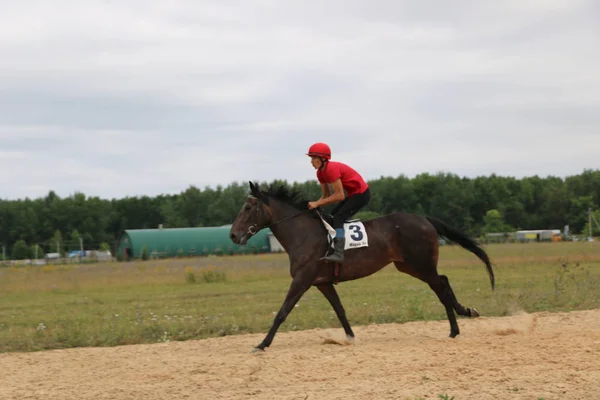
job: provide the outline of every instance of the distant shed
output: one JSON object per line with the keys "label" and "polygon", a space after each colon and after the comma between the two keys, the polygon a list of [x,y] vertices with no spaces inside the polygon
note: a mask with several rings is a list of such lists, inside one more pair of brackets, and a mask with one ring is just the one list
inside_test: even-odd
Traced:
{"label": "distant shed", "polygon": [[149,229],[138,229],[124,230],[118,239],[117,256],[127,259],[141,257],[145,246],[150,257],[156,256],[161,257],[192,256],[199,256],[213,254],[235,254],[277,252],[284,250],[269,229],[263,229],[251,238],[245,246],[235,245],[229,237],[230,225],[214,227],[167,228]]}
{"label": "distant shed", "polygon": [[558,229],[543,229],[541,230],[521,230],[516,232],[515,235],[516,240],[521,242],[534,241],[560,241],[561,237],[561,231]]}

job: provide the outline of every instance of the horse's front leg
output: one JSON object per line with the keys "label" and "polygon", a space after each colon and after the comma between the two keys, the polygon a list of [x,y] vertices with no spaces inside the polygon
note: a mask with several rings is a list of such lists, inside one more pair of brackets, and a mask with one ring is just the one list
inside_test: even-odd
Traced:
{"label": "horse's front leg", "polygon": [[317,287],[330,303],[343,327],[347,337],[347,341],[354,342],[354,334],[347,319],[345,312],[340,299],[332,283],[327,284],[317,285]]}
{"label": "horse's front leg", "polygon": [[307,273],[308,271],[303,273],[299,273],[294,277],[292,281],[285,299],[279,311],[275,317],[272,325],[268,333],[261,343],[254,350],[264,350],[265,348],[270,346],[279,327],[285,320],[296,304],[302,296],[311,286],[315,274]]}

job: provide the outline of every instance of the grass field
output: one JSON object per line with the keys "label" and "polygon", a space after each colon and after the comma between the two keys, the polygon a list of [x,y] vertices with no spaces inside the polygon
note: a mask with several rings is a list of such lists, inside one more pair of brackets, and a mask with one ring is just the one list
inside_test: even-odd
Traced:
{"label": "grass field", "polygon": [[[25,351],[85,346],[104,346],[192,339],[246,333],[266,333],[286,293],[290,280],[286,253],[249,256],[217,257],[122,263],[0,268],[0,352]],[[507,315],[517,311],[563,311],[596,308],[600,305],[600,242],[489,245],[485,247],[493,259],[497,289],[493,293],[484,266],[474,255],[456,246],[441,247],[439,271],[448,276],[459,301],[468,307],[475,306],[483,316]],[[445,319],[445,312],[434,293],[423,283],[388,266],[383,271],[364,279],[338,284],[337,288],[351,325],[437,319]],[[301,300],[279,331],[319,328],[339,328],[339,322],[325,298],[315,289],[311,289]]]}

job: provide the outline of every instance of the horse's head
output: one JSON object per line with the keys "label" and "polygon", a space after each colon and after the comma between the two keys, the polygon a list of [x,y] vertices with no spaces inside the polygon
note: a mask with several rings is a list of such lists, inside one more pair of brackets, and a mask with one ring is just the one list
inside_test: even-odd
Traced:
{"label": "horse's head", "polygon": [[234,244],[245,245],[250,238],[259,231],[269,225],[271,221],[271,214],[269,209],[265,202],[269,200],[261,193],[257,185],[250,182],[250,187],[251,193],[241,208],[230,230],[230,238]]}

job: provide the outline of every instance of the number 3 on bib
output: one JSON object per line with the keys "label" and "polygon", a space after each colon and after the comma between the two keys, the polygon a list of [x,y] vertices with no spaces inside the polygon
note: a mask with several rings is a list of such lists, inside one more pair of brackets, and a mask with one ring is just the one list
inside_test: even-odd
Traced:
{"label": "number 3 on bib", "polygon": [[362,222],[358,221],[358,222],[345,223],[345,249],[350,249],[364,247],[368,247],[368,240],[366,231],[364,226]]}
{"label": "number 3 on bib", "polygon": [[350,238],[355,241],[359,241],[363,239],[364,235],[363,234],[360,226],[356,224],[351,224],[353,225],[349,225],[349,230],[353,231],[352,232]]}

